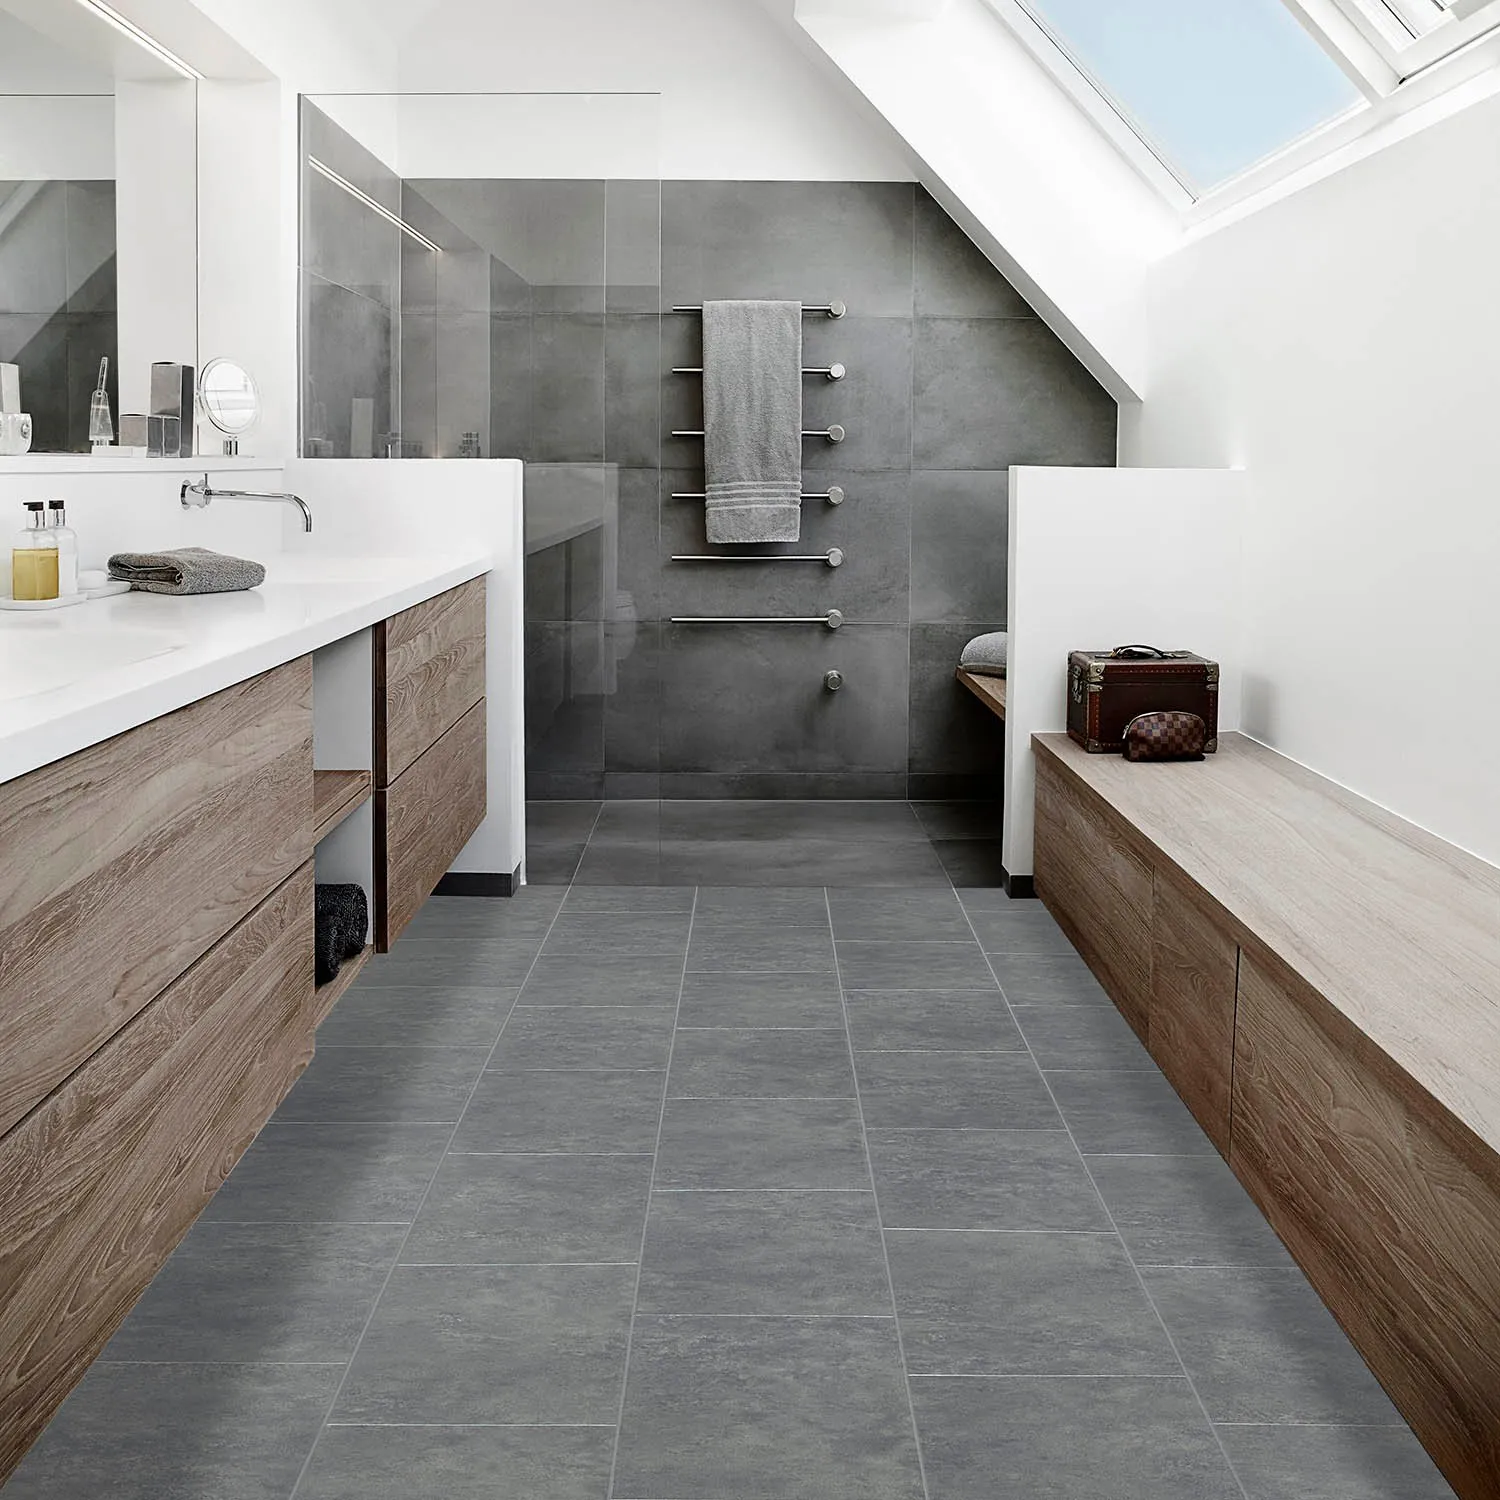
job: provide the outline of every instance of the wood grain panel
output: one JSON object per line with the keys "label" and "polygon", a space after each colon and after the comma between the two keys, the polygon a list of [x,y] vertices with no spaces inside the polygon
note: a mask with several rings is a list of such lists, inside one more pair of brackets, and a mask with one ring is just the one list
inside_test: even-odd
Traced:
{"label": "wood grain panel", "polygon": [[481,576],[422,603],[374,627],[375,709],[375,760],[377,785],[390,786],[485,694],[486,580]]}
{"label": "wood grain panel", "polygon": [[1128,841],[1117,821],[1094,800],[1066,782],[1043,758],[1038,757],[1036,787],[1035,880],[1037,892],[1137,1034],[1147,1040],[1150,1006],[1151,917],[1153,894],[1153,872]]}
{"label": "wood grain panel", "polygon": [[385,953],[417,912],[487,814],[486,701],[482,699],[389,788],[377,790],[375,800],[376,949]]}
{"label": "wood grain panel", "polygon": [[312,771],[312,679],[310,659],[303,658],[0,786],[0,1024],[0,1134],[12,1126],[306,860],[311,851]]}
{"label": "wood grain panel", "polygon": [[959,667],[956,672],[956,678],[964,686],[991,712],[1003,722],[1006,717],[1007,691],[1007,679],[986,674],[974,673]]}
{"label": "wood grain panel", "polygon": [[310,861],[146,1008],[0,1143],[0,1418],[0,1483],[8,1475],[122,1319],[312,1056],[312,1028],[308,1013],[313,987],[313,869]]}
{"label": "wood grain panel", "polygon": [[1229,934],[1222,914],[1214,912],[1158,869],[1155,876],[1152,931],[1151,994],[1148,1047],[1156,1061],[1222,1155],[1229,1155],[1238,945]]}
{"label": "wood grain panel", "polygon": [[1495,1500],[1500,1487],[1500,1160],[1482,1172],[1363,1065],[1344,1020],[1302,989],[1299,981],[1246,952],[1240,966],[1232,1164],[1463,1500]]}
{"label": "wood grain panel", "polygon": [[368,799],[372,784],[371,772],[364,770],[319,770],[314,771],[313,842],[318,842]]}

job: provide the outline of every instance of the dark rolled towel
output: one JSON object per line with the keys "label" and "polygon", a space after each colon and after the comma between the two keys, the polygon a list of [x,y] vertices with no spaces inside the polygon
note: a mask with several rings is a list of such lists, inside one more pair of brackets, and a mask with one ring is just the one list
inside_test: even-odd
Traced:
{"label": "dark rolled towel", "polygon": [[358,884],[320,884],[315,885],[315,982],[320,985],[336,977],[343,962],[358,955],[364,949],[368,925],[368,904],[365,892]]}

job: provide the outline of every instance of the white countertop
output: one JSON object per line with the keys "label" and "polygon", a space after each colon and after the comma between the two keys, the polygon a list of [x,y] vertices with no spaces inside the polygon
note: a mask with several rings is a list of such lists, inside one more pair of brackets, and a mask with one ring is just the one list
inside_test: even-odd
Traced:
{"label": "white countertop", "polygon": [[[45,612],[0,612],[0,784],[342,638],[490,570],[491,558],[479,552],[444,556],[400,558],[274,555],[267,560],[267,580],[256,590],[222,595],[171,597],[135,592]],[[62,679],[57,687],[46,686],[52,675]]]}

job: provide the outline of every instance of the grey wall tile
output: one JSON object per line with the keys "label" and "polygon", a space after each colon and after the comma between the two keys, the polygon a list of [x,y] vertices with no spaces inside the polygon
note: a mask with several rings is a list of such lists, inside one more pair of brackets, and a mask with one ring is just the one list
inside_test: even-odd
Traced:
{"label": "grey wall tile", "polygon": [[67,183],[63,181],[0,183],[0,207],[14,216],[0,245],[0,312],[50,314],[67,308]]}
{"label": "grey wall tile", "polygon": [[993,774],[998,786],[1001,776],[1004,726],[954,678],[963,644],[974,635],[1004,627],[992,621],[963,624],[913,624],[910,633],[910,770],[915,773]]}
{"label": "grey wall tile", "polygon": [[[437,452],[438,395],[438,336],[436,315],[429,313],[402,312],[399,322],[399,386],[400,414],[399,429],[403,440],[419,444],[423,455],[432,456]],[[377,427],[375,435],[378,444],[381,430]]]}
{"label": "grey wall tile", "polygon": [[605,600],[606,617],[625,623],[632,619],[648,622],[660,618],[662,559],[666,550],[660,522],[660,472],[654,469],[620,468],[616,475],[618,510],[615,598]]}
{"label": "grey wall tile", "polygon": [[353,399],[365,398],[374,400],[374,432],[379,435],[391,427],[393,356],[396,318],[388,307],[315,276],[305,275],[307,319],[304,331],[304,435],[315,436],[317,426],[322,425],[335,457],[349,455]]}
{"label": "grey wall tile", "polygon": [[532,462],[602,462],[604,457],[604,319],[602,314],[537,313],[532,319],[532,366],[533,398],[531,439],[527,457]]}
{"label": "grey wall tile", "polygon": [[66,184],[67,244],[67,291],[69,312],[113,312],[117,306],[117,291],[114,265],[116,250],[116,191],[114,181],[71,181]]}
{"label": "grey wall tile", "polygon": [[0,312],[0,360],[20,364],[22,406],[33,418],[32,452],[67,451],[69,434],[68,389],[68,324],[66,314],[18,313]]}
{"label": "grey wall tile", "polygon": [[613,624],[606,626],[605,644],[615,663],[614,689],[606,695],[604,707],[604,765],[606,774],[657,774],[660,761],[661,677],[661,625],[647,621],[635,625]]}
{"label": "grey wall tile", "polygon": [[606,309],[613,313],[655,313],[659,309],[661,274],[661,183],[657,180],[611,180],[606,183],[605,272]]}
{"label": "grey wall tile", "polygon": [[532,384],[532,328],[530,315],[495,314],[490,320],[490,450],[493,456],[527,459],[531,456]]}
{"label": "grey wall tile", "polygon": [[92,391],[96,388],[100,359],[107,356],[110,361],[107,378],[112,413],[118,416],[118,326],[115,311],[105,310],[91,313],[71,313],[66,316],[68,449],[77,452],[89,451],[89,412]]}
{"label": "grey wall tile", "polygon": [[603,629],[598,623],[573,624],[532,621],[526,625],[525,696],[528,764],[555,774],[603,774]]}
{"label": "grey wall tile", "polygon": [[908,779],[905,774],[861,771],[803,773],[794,771],[751,773],[661,773],[658,794],[664,798],[691,800],[732,798],[805,800],[810,799],[905,799]]}
{"label": "grey wall tile", "polygon": [[842,361],[849,372],[840,382],[814,377],[804,379],[804,427],[809,430],[824,429],[835,423],[844,426],[847,436],[839,445],[808,438],[803,445],[803,468],[821,473],[828,468],[909,470],[911,462],[912,325],[908,319],[859,317],[852,314],[840,320],[805,319],[804,362],[809,367],[823,367]]}
{"label": "grey wall tile", "polygon": [[476,432],[482,456],[493,456],[490,441],[491,393],[491,321],[487,312],[439,313],[436,317],[437,395],[434,457],[459,457],[465,433]]}
{"label": "grey wall tile", "polygon": [[1003,620],[1007,619],[1008,471],[1002,470],[914,471],[912,479],[911,618],[920,622]]}
{"label": "grey wall tile", "polygon": [[605,407],[605,456],[610,462],[633,467],[656,467],[661,461],[661,322],[657,316],[625,315],[611,312],[606,319],[604,351]]}
{"label": "grey wall tile", "polygon": [[1035,315],[1025,300],[926,191],[919,187],[916,194],[915,277],[915,310],[918,316],[976,317],[1022,317]]}

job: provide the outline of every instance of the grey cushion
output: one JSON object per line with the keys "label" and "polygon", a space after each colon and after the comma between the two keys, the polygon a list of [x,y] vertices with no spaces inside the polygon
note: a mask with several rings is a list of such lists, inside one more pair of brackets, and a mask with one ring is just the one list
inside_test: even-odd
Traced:
{"label": "grey cushion", "polygon": [[970,640],[961,653],[960,666],[969,671],[982,674],[1005,676],[1007,671],[1008,632],[1001,631],[983,634]]}

